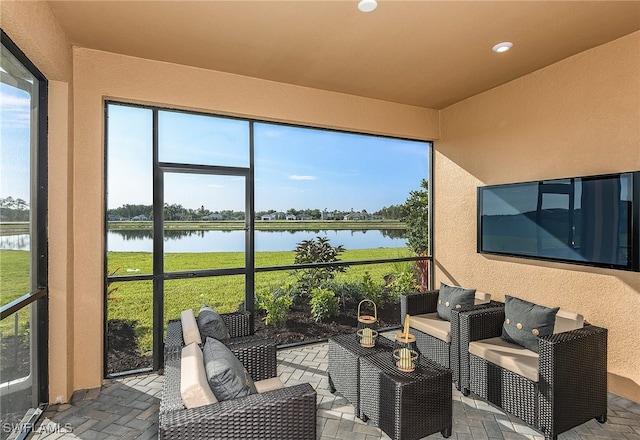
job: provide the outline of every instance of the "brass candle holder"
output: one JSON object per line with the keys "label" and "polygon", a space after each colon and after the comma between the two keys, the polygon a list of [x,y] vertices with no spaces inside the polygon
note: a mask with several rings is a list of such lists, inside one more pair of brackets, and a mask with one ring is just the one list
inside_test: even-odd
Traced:
{"label": "brass candle holder", "polygon": [[[375,346],[378,335],[378,331],[376,330],[377,324],[377,307],[373,301],[366,299],[360,302],[358,306],[358,329],[356,333],[359,343],[366,348],[371,348]],[[373,315],[362,314],[361,310],[363,303],[371,303],[373,310]]]}

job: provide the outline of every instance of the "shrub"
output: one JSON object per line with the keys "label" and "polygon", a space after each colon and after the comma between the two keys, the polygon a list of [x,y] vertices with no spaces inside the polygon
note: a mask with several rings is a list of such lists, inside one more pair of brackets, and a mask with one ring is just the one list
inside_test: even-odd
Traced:
{"label": "shrub", "polygon": [[369,272],[365,271],[362,278],[360,286],[363,299],[368,299],[374,302],[377,307],[381,307],[386,303],[383,290],[381,285],[377,285],[373,280]]}
{"label": "shrub", "polygon": [[[334,247],[330,244],[329,238],[325,237],[317,237],[316,239],[304,240],[296,245],[294,264],[322,263],[339,261],[337,256],[345,250],[341,245]],[[333,279],[337,272],[344,272],[346,267],[334,266],[329,265],[324,267],[302,269],[296,270],[299,288],[302,293],[309,293],[312,289],[321,287],[328,281]]]}
{"label": "shrub", "polygon": [[264,311],[266,315],[263,319],[267,325],[273,324],[277,326],[281,324],[285,321],[289,314],[290,309],[293,303],[292,288],[289,282],[277,287],[271,287],[262,291],[256,292],[256,305],[259,309]]}
{"label": "shrub", "polygon": [[412,271],[404,271],[394,274],[392,278],[386,287],[389,293],[390,297],[394,299],[398,299],[402,295],[410,293],[416,290],[418,286],[414,275]]}
{"label": "shrub", "polygon": [[312,316],[317,323],[325,319],[335,316],[339,313],[340,305],[338,297],[331,290],[324,288],[316,288],[311,291],[311,298],[310,303]]}

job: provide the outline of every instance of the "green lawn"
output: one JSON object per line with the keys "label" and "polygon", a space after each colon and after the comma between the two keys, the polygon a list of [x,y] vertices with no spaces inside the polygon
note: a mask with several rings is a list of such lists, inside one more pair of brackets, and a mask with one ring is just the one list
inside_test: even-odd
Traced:
{"label": "green lawn", "polygon": [[[178,318],[181,310],[192,308],[197,312],[203,304],[208,304],[223,313],[237,310],[244,300],[244,275],[166,281],[164,285],[165,309],[165,321]],[[134,323],[142,351],[152,350],[152,308],[153,286],[151,281],[114,281],[108,288],[113,291],[108,302],[108,319],[120,319]],[[29,280],[23,275],[29,273],[29,252],[2,250],[0,254],[0,283],[3,305],[29,291]],[[240,252],[184,253],[166,255],[165,266],[172,271],[193,270],[199,268],[224,268],[244,266],[244,254]],[[152,273],[152,253],[110,252],[108,256],[109,271],[118,270],[116,274],[121,276]],[[383,285],[385,275],[398,272],[404,268],[411,267],[411,263],[387,263],[383,264],[350,266],[344,273],[337,274],[336,283],[356,283],[361,281],[365,272],[369,273],[376,284]],[[374,249],[348,250],[341,254],[341,261],[352,261],[412,256],[408,249]],[[256,273],[254,290],[258,291],[296,279],[290,270]],[[294,261],[294,251],[256,252],[256,267],[291,265]],[[13,320],[4,320],[1,327],[3,332],[12,331]],[[27,325],[27,314],[20,320],[23,326]]]}

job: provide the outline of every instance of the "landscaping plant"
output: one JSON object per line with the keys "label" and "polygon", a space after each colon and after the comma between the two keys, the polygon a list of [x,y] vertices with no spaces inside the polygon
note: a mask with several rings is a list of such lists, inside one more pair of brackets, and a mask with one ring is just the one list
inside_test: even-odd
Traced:
{"label": "landscaping plant", "polygon": [[[331,245],[329,238],[320,236],[314,239],[304,240],[296,245],[295,252],[294,264],[326,263],[337,262],[340,254],[346,250],[340,245],[335,247]],[[336,273],[346,271],[345,267],[329,265],[324,267],[297,269],[296,274],[300,293],[309,293],[312,289],[321,287],[325,285],[327,281],[331,280],[335,277]]]}
{"label": "landscaping plant", "polygon": [[325,288],[314,288],[311,292],[311,298],[310,303],[312,316],[317,323],[323,320],[338,315],[340,308],[340,303],[338,298],[333,291]]}
{"label": "landscaping plant", "polygon": [[267,314],[263,319],[267,325],[273,325],[278,326],[285,322],[289,314],[290,309],[293,303],[292,284],[287,282],[277,287],[273,287],[256,292],[256,305],[258,309],[263,311]]}

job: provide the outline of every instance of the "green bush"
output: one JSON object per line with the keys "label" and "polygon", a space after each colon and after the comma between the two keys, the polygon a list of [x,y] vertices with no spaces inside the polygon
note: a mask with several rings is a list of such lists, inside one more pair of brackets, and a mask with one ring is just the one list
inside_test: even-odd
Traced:
{"label": "green bush", "polygon": [[268,326],[272,324],[277,326],[285,322],[289,314],[290,309],[293,303],[292,287],[290,283],[285,283],[278,287],[271,287],[267,289],[256,292],[256,305],[258,309],[263,311],[267,314],[263,319]]}
{"label": "green bush", "polygon": [[403,295],[416,291],[418,287],[413,271],[403,271],[392,275],[393,276],[391,280],[387,285],[386,288],[391,298],[396,299]]}
{"label": "green bush", "polygon": [[[341,245],[334,247],[330,244],[329,238],[325,237],[317,237],[316,239],[304,240],[296,245],[294,263],[297,264],[322,263],[339,261],[338,256],[346,250]],[[345,267],[331,266],[305,269],[300,269],[295,272],[298,282],[298,286],[301,293],[308,293],[315,288],[323,286],[335,277],[336,273],[345,271]]]}
{"label": "green bush", "polygon": [[312,316],[317,323],[325,319],[335,316],[339,313],[340,305],[339,299],[331,290],[324,288],[316,288],[311,291],[311,298],[310,303]]}
{"label": "green bush", "polygon": [[376,284],[373,280],[370,273],[367,271],[365,271],[360,284],[361,291],[362,295],[362,299],[368,299],[374,302],[377,307],[381,307],[386,303],[386,299],[381,285]]}

